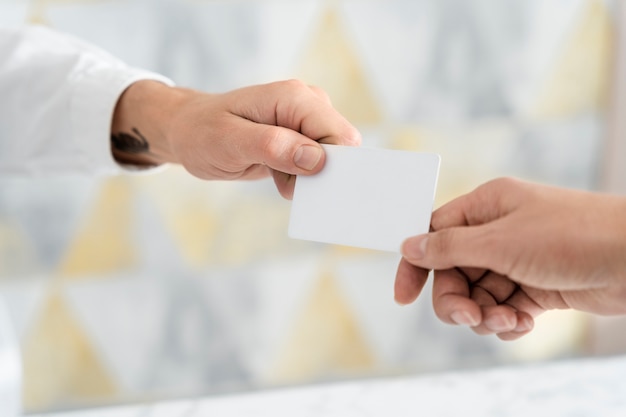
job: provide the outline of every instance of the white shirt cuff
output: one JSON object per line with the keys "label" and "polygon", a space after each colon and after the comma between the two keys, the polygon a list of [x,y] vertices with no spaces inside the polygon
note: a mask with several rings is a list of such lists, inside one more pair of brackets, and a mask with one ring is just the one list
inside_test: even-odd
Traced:
{"label": "white shirt cuff", "polygon": [[120,165],[112,156],[110,141],[110,132],[114,110],[120,96],[132,83],[142,80],[153,80],[162,82],[167,85],[174,86],[173,82],[165,77],[151,72],[114,64],[108,63],[97,63],[77,74],[74,83],[74,89],[70,103],[70,110],[72,117],[72,138],[76,141],[75,145],[82,156],[82,160],[88,165],[84,170],[97,175],[107,175],[118,174],[122,172],[143,172],[163,169],[164,166],[146,169],[141,169],[137,167]]}

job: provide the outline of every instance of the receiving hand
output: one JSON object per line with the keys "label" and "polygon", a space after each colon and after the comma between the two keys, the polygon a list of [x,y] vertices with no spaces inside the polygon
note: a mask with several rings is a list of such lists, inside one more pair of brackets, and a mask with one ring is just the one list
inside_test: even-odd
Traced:
{"label": "receiving hand", "polygon": [[445,205],[434,212],[431,223],[433,232],[407,239],[402,248],[403,257],[396,276],[395,299],[404,305],[415,300],[425,284],[429,270],[434,270],[433,303],[436,314],[443,322],[471,326],[477,334],[496,334],[503,340],[513,340],[529,332],[534,326],[533,318],[547,310],[570,308],[598,314],[626,314],[626,198],[602,194],[556,188],[509,179],[499,179],[480,186],[474,191]]}

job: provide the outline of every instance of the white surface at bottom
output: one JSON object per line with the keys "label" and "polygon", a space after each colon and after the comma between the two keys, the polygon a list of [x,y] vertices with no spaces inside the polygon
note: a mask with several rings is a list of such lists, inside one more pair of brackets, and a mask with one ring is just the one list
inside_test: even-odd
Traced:
{"label": "white surface at bottom", "polygon": [[626,417],[626,356],[616,358],[579,360],[522,367],[510,367],[487,370],[361,381],[265,391],[167,403],[42,415],[37,417],[186,417],[244,417],[320,417],[447,416],[481,417],[500,416],[583,416]]}

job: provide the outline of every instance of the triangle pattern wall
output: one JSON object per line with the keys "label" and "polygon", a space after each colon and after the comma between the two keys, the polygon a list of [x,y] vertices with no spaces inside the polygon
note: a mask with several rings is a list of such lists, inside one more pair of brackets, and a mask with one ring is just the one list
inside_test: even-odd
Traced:
{"label": "triangle pattern wall", "polygon": [[326,272],[320,277],[302,311],[297,314],[283,348],[279,350],[280,354],[271,379],[281,383],[305,379],[315,379],[327,373],[340,374],[361,373],[373,366],[375,359],[359,327],[359,321],[343,296],[334,276]]}
{"label": "triangle pattern wall", "polygon": [[91,342],[78,323],[59,292],[52,290],[46,298],[37,319],[23,340],[24,386],[24,407],[28,410],[42,409],[56,403],[68,403],[80,398],[84,401],[103,401],[113,398],[117,391],[116,385],[111,379],[106,368],[95,351]]}
{"label": "triangle pattern wall", "polygon": [[309,83],[323,88],[330,96],[334,106],[352,123],[370,125],[382,121],[382,112],[372,91],[357,53],[354,49],[340,14],[335,8],[330,7],[322,13],[317,27],[314,31],[309,42],[305,47],[296,72],[300,78]]}
{"label": "triangle pattern wall", "polygon": [[545,79],[544,86],[538,97],[535,110],[530,112],[540,119],[561,118],[578,112],[598,110],[607,107],[611,67],[613,60],[613,49],[614,29],[611,16],[605,2],[601,0],[591,0],[581,14],[578,23],[565,43],[560,54],[556,59],[550,76]]}
{"label": "triangle pattern wall", "polygon": [[137,258],[131,231],[132,219],[132,208],[133,192],[128,178],[122,177],[116,177],[105,181],[98,196],[93,203],[91,211],[87,213],[82,224],[69,245],[59,267],[58,273],[63,277],[72,278],[95,276],[131,268],[136,265]]}
{"label": "triangle pattern wall", "polygon": [[[59,245],[62,257],[26,296],[37,307],[24,300],[21,326],[25,367],[25,405],[30,410],[96,401],[118,400],[126,396],[214,389],[227,377],[234,383],[286,383],[363,374],[384,366],[380,352],[422,352],[423,334],[405,338],[416,341],[401,348],[373,346],[383,324],[372,325],[373,305],[359,279],[346,288],[343,276],[327,262],[361,256],[372,262],[378,254],[365,250],[292,241],[285,237],[289,205],[278,198],[272,184],[207,183],[191,179],[183,169],[171,168],[162,173],[143,177],[120,176],[93,183],[95,198],[72,225],[73,237]],[[120,51],[142,63],[159,65],[175,57],[174,74],[204,77],[198,85],[233,85],[245,80],[288,74],[327,91],[335,107],[379,146],[416,151],[435,151],[444,155],[438,202],[445,202],[470,189],[478,179],[496,172],[474,168],[495,154],[502,157],[500,143],[517,139],[489,130],[489,124],[510,123],[502,120],[456,120],[438,125],[429,117],[457,99],[456,90],[437,104],[437,87],[428,85],[429,34],[437,19],[430,22],[416,3],[381,2],[352,15],[361,2],[336,0],[300,0],[282,8],[281,1],[256,2],[251,8],[245,2],[179,1],[186,7],[179,20],[196,26],[177,37],[158,30],[170,16],[143,9],[159,2],[96,2],[92,0],[43,0],[31,2],[29,22],[57,25],[108,40],[112,45],[129,41]],[[611,10],[602,0],[589,0],[546,72],[533,106],[536,119],[566,120],[584,112],[601,112],[605,107],[614,34]],[[0,222],[0,283],[13,274],[40,268],[32,233],[6,216]],[[136,33],[110,35],[111,21],[125,27],[140,17],[146,19],[132,28]],[[378,10],[395,7],[378,36],[369,23],[380,20]],[[432,112],[425,123],[415,104],[419,96]],[[372,45],[397,25],[405,25],[394,36]],[[256,373],[244,353],[254,352],[260,370]],[[392,334],[418,330],[395,322]],[[170,54],[168,39],[188,44]],[[256,308],[269,310],[255,328]],[[399,53],[382,50],[387,46],[409,45]],[[220,31],[229,21],[250,23]],[[236,51],[230,51],[229,38],[239,38]],[[127,4],[132,5],[123,19],[115,20]],[[232,6],[223,22],[217,13]],[[88,18],[99,14],[104,23],[94,20],[93,29]],[[132,330],[151,318],[143,332]],[[270,336],[263,330],[280,321]],[[177,0],[162,0],[170,7],[177,8]],[[430,0],[430,10],[439,10],[437,0]],[[463,351],[452,338],[451,351]],[[128,363],[141,356],[131,371]],[[391,298],[391,285],[388,293],[373,296]],[[134,347],[133,355],[119,354]],[[432,87],[432,96],[420,94]],[[121,344],[117,339],[132,332]],[[246,11],[240,21],[237,10]],[[256,36],[265,28],[267,36]]]}

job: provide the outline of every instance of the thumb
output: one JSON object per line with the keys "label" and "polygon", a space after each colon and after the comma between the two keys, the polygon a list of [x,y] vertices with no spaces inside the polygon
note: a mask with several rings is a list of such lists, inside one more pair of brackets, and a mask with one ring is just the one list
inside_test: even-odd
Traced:
{"label": "thumb", "polygon": [[502,262],[499,249],[500,245],[496,240],[487,225],[475,226],[454,227],[409,238],[404,241],[401,250],[403,257],[410,263],[421,268],[442,270],[457,267],[474,267],[495,270],[501,270]]}
{"label": "thumb", "polygon": [[255,163],[265,165],[274,170],[294,175],[309,175],[317,172],[322,169],[325,161],[325,154],[320,144],[296,131],[284,127],[259,124],[245,120],[238,120],[238,140],[228,142],[229,157],[236,163],[246,165]]}

